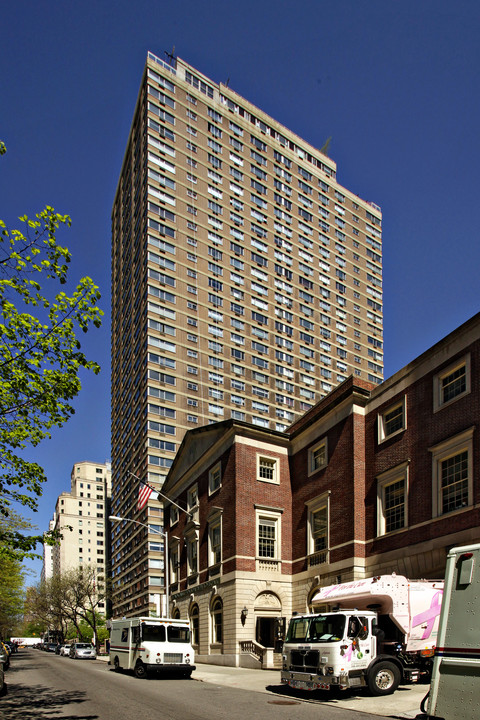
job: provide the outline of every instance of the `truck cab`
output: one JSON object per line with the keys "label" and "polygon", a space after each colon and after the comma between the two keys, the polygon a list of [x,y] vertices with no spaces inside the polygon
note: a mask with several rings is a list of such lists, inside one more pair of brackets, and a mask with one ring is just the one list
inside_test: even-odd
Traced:
{"label": "truck cab", "polygon": [[149,672],[162,673],[175,672],[180,674],[184,677],[189,677],[194,669],[194,652],[191,642],[189,625],[187,621],[170,618],[137,617],[111,621],[110,652],[110,660],[117,672],[124,670],[132,670],[137,678],[145,678]]}
{"label": "truck cab", "polygon": [[294,616],[290,622],[284,644],[283,655],[282,683],[298,689],[307,690],[369,686],[370,690],[377,695],[393,692],[398,686],[403,675],[401,664],[394,655],[395,648],[385,647],[384,640],[384,632],[379,629],[375,612],[343,608],[335,612]]}

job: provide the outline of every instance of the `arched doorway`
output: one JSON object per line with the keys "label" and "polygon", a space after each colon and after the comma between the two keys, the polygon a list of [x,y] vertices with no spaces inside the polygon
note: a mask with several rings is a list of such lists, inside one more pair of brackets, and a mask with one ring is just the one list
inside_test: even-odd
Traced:
{"label": "arched doorway", "polygon": [[282,616],[282,607],[281,602],[276,594],[267,591],[259,594],[256,599],[254,607],[255,617],[255,638],[256,642],[266,648],[275,649],[283,632],[285,620]]}

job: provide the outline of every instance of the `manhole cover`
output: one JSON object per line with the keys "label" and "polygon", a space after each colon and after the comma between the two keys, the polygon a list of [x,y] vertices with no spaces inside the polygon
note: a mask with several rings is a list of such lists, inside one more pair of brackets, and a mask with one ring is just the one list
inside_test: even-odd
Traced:
{"label": "manhole cover", "polygon": [[281,700],[271,700],[273,701],[268,701],[268,704],[283,705],[287,706],[301,704],[297,701]]}

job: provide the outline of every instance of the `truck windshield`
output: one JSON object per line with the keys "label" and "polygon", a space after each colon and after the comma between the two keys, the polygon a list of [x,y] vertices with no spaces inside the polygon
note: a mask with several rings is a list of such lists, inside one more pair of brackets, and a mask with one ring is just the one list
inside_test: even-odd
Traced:
{"label": "truck windshield", "polygon": [[320,615],[312,617],[303,617],[293,618],[290,622],[285,642],[335,642],[339,641],[343,638],[345,626],[345,616],[340,614],[336,615]]}
{"label": "truck windshield", "polygon": [[168,642],[186,643],[190,643],[190,632],[188,626],[169,626],[167,631],[168,635]]}
{"label": "truck windshield", "polygon": [[148,624],[142,623],[142,637],[143,641],[165,642],[166,637],[164,625],[158,625]]}

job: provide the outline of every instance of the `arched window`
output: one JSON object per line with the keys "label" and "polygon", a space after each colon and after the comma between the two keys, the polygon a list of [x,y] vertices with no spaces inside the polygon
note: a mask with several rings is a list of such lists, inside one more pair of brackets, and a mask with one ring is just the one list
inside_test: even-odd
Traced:
{"label": "arched window", "polygon": [[192,637],[192,645],[199,645],[199,608],[197,604],[194,604],[191,609],[190,613],[190,617]]}
{"label": "arched window", "polygon": [[178,607],[175,607],[173,611],[172,616],[175,619],[180,619],[180,611]]}
{"label": "arched window", "polygon": [[223,639],[223,604],[221,599],[217,597],[214,601],[212,605],[212,643],[222,643]]}

